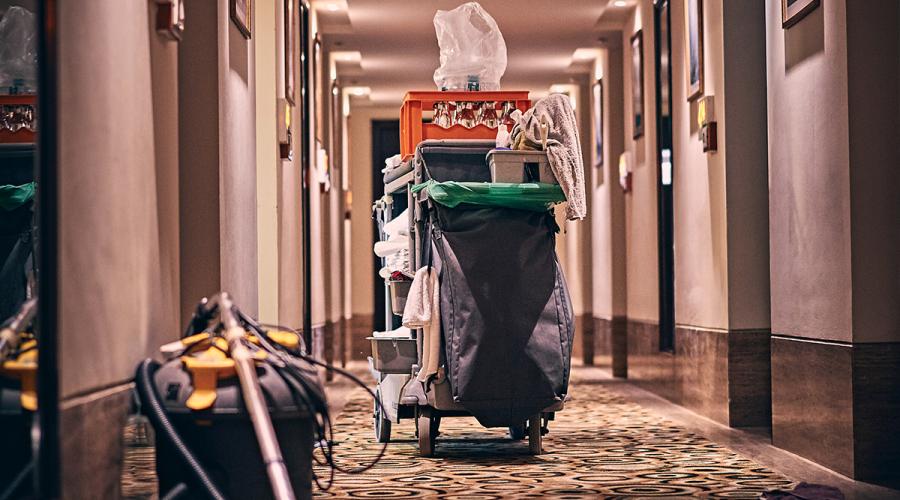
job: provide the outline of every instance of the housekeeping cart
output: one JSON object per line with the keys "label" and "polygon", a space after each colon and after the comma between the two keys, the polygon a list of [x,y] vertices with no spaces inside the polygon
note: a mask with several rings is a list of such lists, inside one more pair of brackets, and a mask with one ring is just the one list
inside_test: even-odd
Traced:
{"label": "housekeeping cart", "polygon": [[[507,427],[512,440],[528,437],[530,453],[541,454],[541,440],[556,412],[562,410],[567,391],[574,323],[567,287],[555,253],[556,225],[551,206],[565,199],[558,185],[535,183],[493,183],[487,156],[494,146],[493,139],[426,139],[418,144],[412,157],[386,180],[386,197],[376,202],[374,209],[380,228],[386,227],[397,214],[389,202],[405,194],[408,208],[405,214],[410,247],[407,274],[429,265],[438,276],[440,327],[428,329],[406,331],[402,328],[371,337],[373,352],[370,363],[385,410],[374,411],[375,434],[380,441],[390,440],[390,424],[405,418],[415,418],[419,449],[422,456],[433,456],[442,417],[473,416],[485,427]],[[397,296],[404,290],[390,281],[386,315],[403,315]],[[429,357],[424,351],[428,345],[440,345],[437,366],[424,366]],[[427,370],[429,377],[418,377],[420,370]],[[471,102],[480,93],[466,95]],[[502,100],[491,94],[491,101]]]}

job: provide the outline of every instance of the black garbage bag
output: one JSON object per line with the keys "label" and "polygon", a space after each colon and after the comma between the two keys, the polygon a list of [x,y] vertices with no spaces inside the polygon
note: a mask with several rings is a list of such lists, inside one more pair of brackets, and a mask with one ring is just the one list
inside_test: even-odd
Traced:
{"label": "black garbage bag", "polygon": [[434,206],[432,237],[435,251],[434,262],[439,272],[444,352],[454,398],[487,427],[501,427],[519,424],[529,417],[563,399],[568,385],[574,324],[572,307],[564,277],[555,252],[555,234],[558,230],[552,214],[503,208],[487,208],[461,205],[455,208]]}

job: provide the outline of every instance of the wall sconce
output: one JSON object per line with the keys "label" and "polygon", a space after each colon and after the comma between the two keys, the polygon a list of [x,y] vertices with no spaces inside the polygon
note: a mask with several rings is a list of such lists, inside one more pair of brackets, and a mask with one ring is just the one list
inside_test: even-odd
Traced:
{"label": "wall sconce", "polygon": [[183,0],[156,0],[157,5],[156,26],[156,30],[159,35],[171,41],[180,41],[184,30],[184,21],[185,17]]}
{"label": "wall sconce", "polygon": [[699,137],[703,145],[703,152],[717,152],[717,124],[715,120],[714,99],[713,95],[701,97],[698,101],[697,118],[697,123],[699,127]]}
{"label": "wall sconce", "polygon": [[625,151],[619,157],[619,162],[618,166],[619,170],[619,183],[625,193],[631,192],[632,186],[632,172],[631,151]]}
{"label": "wall sconce", "polygon": [[279,147],[279,154],[282,159],[292,160],[293,156],[292,137],[291,127],[292,123],[292,112],[293,108],[287,100],[288,99],[280,98],[277,101],[277,122],[278,120],[277,132]]}

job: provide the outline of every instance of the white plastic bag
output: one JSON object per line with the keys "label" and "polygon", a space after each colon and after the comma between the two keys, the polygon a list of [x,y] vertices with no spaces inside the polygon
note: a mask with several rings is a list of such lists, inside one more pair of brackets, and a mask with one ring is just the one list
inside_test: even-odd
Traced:
{"label": "white plastic bag", "polygon": [[435,84],[442,90],[499,90],[501,78],[505,72],[507,65],[507,54],[505,41],[494,19],[476,2],[469,2],[449,11],[437,11],[434,18],[434,23],[440,51],[440,66],[434,73]]}
{"label": "white plastic bag", "polygon": [[8,8],[0,21],[0,93],[7,93],[11,87],[15,87],[17,92],[33,92],[36,88],[37,46],[36,30],[37,26],[35,15],[26,9],[18,6]]}

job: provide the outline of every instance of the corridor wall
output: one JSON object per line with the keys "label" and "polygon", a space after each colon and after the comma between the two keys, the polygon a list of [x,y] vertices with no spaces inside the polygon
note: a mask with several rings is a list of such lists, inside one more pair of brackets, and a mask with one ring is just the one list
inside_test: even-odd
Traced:
{"label": "corridor wall", "polygon": [[[717,152],[703,153],[696,121],[697,103],[687,99],[684,1],[672,0],[670,7],[673,144],[674,291],[675,313],[674,351],[660,352],[657,220],[657,185],[658,179],[654,12],[652,0],[638,3],[622,34],[623,59],[620,63],[624,87],[624,150],[629,152],[632,163],[632,190],[625,195],[625,286],[611,289],[625,301],[627,341],[607,342],[607,351],[620,353],[611,360],[615,371],[676,402],[723,423],[738,426],[769,425],[768,304],[768,261],[766,211],[764,80],[765,57],[763,5],[746,2],[704,1],[702,23],[704,95],[714,99],[719,143]],[[644,133],[633,137],[632,35],[642,32]],[[603,215],[613,229],[616,221],[614,202]],[[612,339],[619,330],[613,311],[609,329]]]}
{"label": "corridor wall", "polygon": [[243,37],[229,17],[228,0],[203,2],[186,11],[186,25],[190,22],[191,32],[179,44],[179,101],[181,236],[181,309],[182,323],[187,321],[200,298],[221,290],[227,290],[244,311],[255,316],[258,308],[257,223],[255,125],[254,42]]}
{"label": "corridor wall", "polygon": [[[603,81],[602,105],[603,141],[603,166],[595,170],[590,188],[593,192],[590,221],[592,236],[591,246],[592,302],[594,349],[594,363],[611,368],[613,375],[619,377],[627,377],[627,333],[626,329],[627,297],[625,230],[625,196],[619,184],[618,159],[624,150],[624,113],[622,45],[620,41],[604,49],[595,62],[594,77]],[[591,165],[595,159],[593,151],[590,157]]]}
{"label": "corridor wall", "polygon": [[863,2],[840,0],[825,2],[788,30],[780,27],[780,2],[766,1],[770,203],[769,215],[771,231],[773,443],[850,476],[875,481],[895,476],[900,467],[900,376],[900,274],[898,270],[900,203],[896,194],[898,183],[900,86],[897,69],[900,64],[900,4],[890,0]]}
{"label": "corridor wall", "polygon": [[[632,189],[625,198],[626,277],[627,281],[626,297],[629,337],[635,336],[635,341],[647,342],[658,330],[658,295],[656,189],[657,176],[656,165],[656,124],[653,95],[655,73],[652,64],[654,57],[653,11],[652,1],[644,0],[637,4],[622,34],[623,60],[622,68],[624,95],[624,149],[632,155]],[[644,132],[640,137],[634,138],[632,81],[642,76],[634,74],[632,67],[632,49],[630,39],[639,30],[642,34]]]}
{"label": "corridor wall", "polygon": [[352,317],[350,322],[351,354],[352,359],[365,359],[371,349],[364,337],[371,335],[373,322],[373,315],[382,312],[374,310],[373,290],[375,285],[373,263],[373,222],[371,217],[372,195],[372,182],[380,182],[382,179],[373,179],[372,150],[372,120],[383,119],[398,119],[400,109],[396,106],[363,105],[357,101],[351,106],[348,121],[348,159],[350,171],[350,190],[352,194],[351,219],[350,279],[351,291]]}
{"label": "corridor wall", "polygon": [[255,112],[256,172],[257,223],[258,285],[259,319],[264,322],[279,324],[280,259],[279,230],[281,222],[279,215],[280,178],[281,162],[279,155],[278,128],[278,106],[285,95],[282,87],[283,75],[284,33],[281,29],[282,1],[253,3],[254,43]]}
{"label": "corridor wall", "polygon": [[119,495],[121,432],[130,400],[129,380],[138,360],[153,353],[158,345],[178,337],[178,199],[172,188],[177,181],[177,86],[176,47],[159,40],[152,27],[156,8],[152,3],[108,1],[60,5],[58,21],[59,47],[59,174],[60,198],[59,338],[60,426],[63,494],[68,498],[114,498]]}

